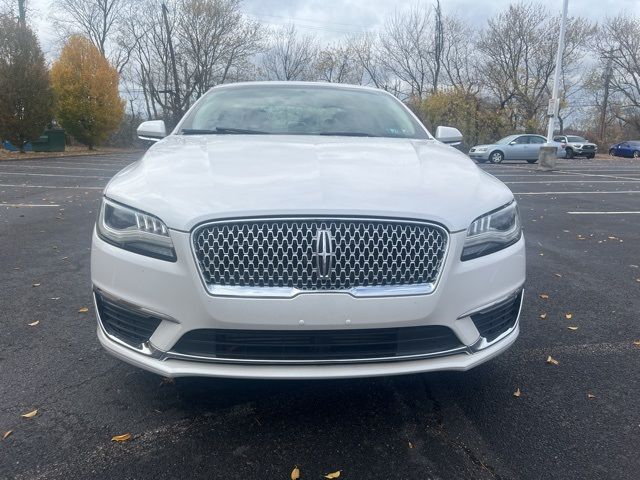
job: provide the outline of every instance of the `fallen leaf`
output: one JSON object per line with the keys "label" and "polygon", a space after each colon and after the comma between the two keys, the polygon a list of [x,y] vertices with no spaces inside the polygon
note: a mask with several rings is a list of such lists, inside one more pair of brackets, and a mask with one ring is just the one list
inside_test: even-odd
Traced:
{"label": "fallen leaf", "polygon": [[29,419],[34,417],[37,415],[38,411],[37,409],[34,410],[29,412],[21,415],[21,417],[25,418],[29,418]]}
{"label": "fallen leaf", "polygon": [[544,256],[544,253],[540,253],[540,256]]}
{"label": "fallen leaf", "polygon": [[541,294],[539,295],[541,299],[549,299],[549,295],[547,294]]}
{"label": "fallen leaf", "polygon": [[13,432],[12,430],[9,430],[7,431],[3,434],[2,439],[3,440],[7,439]]}
{"label": "fallen leaf", "polygon": [[326,479],[335,479],[340,477],[341,471],[335,471],[337,472],[330,473],[326,475],[325,476]]}
{"label": "fallen leaf", "polygon": [[540,319],[544,319],[543,320],[547,318],[547,313],[543,313],[541,314],[540,315]]}
{"label": "fallen leaf", "polygon": [[640,283],[640,278],[636,278],[636,282]]}
{"label": "fallen leaf", "polygon": [[559,365],[559,362],[555,359],[553,358],[549,355],[546,360],[546,363],[555,365]]}
{"label": "fallen leaf", "polygon": [[63,259],[61,260],[66,260],[70,257],[66,256],[61,258]]}
{"label": "fallen leaf", "polygon": [[520,389],[518,387],[517,389],[513,394],[514,397],[519,397],[517,398],[521,397],[522,394]]}
{"label": "fallen leaf", "polygon": [[635,345],[640,347],[640,340],[637,340],[633,342],[634,344]]}
{"label": "fallen leaf", "polygon": [[587,394],[587,398],[590,399],[596,398],[596,396],[592,394],[588,393],[590,394]]}
{"label": "fallen leaf", "polygon": [[615,240],[618,238],[614,236],[608,236],[608,239]]}
{"label": "fallen leaf", "polygon": [[131,439],[131,437],[132,437],[130,433],[126,433],[121,435],[116,435],[111,438],[112,441],[119,442],[125,442]]}
{"label": "fallen leaf", "polygon": [[572,319],[573,316],[572,313],[566,313],[565,316],[566,319]]}
{"label": "fallen leaf", "polygon": [[576,326],[568,326],[567,328],[572,331],[575,331],[579,328]]}
{"label": "fallen leaf", "polygon": [[32,284],[32,287],[38,287],[42,284],[40,283],[36,283]]}
{"label": "fallen leaf", "polygon": [[296,466],[292,471],[290,476],[291,480],[298,480],[300,477],[300,471],[298,467]]}
{"label": "fallen leaf", "polygon": [[78,313],[84,313],[88,312],[89,309],[87,307],[83,307],[78,310]]}
{"label": "fallen leaf", "polygon": [[31,323],[28,323],[28,326],[35,326],[39,324],[41,322],[37,321],[35,321]]}
{"label": "fallen leaf", "polygon": [[51,297],[51,300],[58,300],[62,297]]}
{"label": "fallen leaf", "polygon": [[554,275],[559,278],[563,277],[562,276],[561,274],[557,273],[554,274]]}
{"label": "fallen leaf", "polygon": [[413,449],[413,446],[412,441],[411,443],[409,440],[408,445],[410,449]]}

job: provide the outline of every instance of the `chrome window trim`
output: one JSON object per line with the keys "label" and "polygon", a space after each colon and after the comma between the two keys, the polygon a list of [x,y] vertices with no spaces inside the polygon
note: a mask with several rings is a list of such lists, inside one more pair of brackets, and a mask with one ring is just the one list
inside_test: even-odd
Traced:
{"label": "chrome window trim", "polygon": [[[290,299],[302,294],[347,294],[357,298],[366,298],[425,295],[433,293],[436,289],[446,265],[450,248],[450,231],[442,225],[434,222],[410,219],[389,217],[347,216],[327,216],[319,215],[315,216],[254,217],[246,218],[241,217],[202,222],[192,228],[189,235],[191,252],[198,275],[205,290],[211,296],[218,297],[263,298]],[[296,288],[282,287],[245,287],[209,286],[199,265],[195,245],[195,233],[201,228],[211,225],[246,222],[269,221],[322,221],[320,220],[385,222],[389,223],[412,224],[434,227],[441,230],[446,241],[442,262],[435,281],[423,284],[392,286],[356,287],[349,289],[321,290],[304,290]]]}

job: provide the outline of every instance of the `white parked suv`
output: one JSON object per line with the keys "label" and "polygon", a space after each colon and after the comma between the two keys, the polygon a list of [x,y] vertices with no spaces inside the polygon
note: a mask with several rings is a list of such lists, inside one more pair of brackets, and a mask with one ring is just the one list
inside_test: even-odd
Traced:
{"label": "white parked suv", "polygon": [[461,142],[458,130],[439,126],[435,139],[400,101],[384,91],[356,86],[297,82],[278,83],[260,82],[218,86],[199,99],[167,137],[162,122],[144,122],[137,131],[142,138],[158,140],[140,160],[121,171],[108,183],[93,238],[91,267],[99,340],[109,352],[127,362],[165,376],[204,376],[258,378],[327,378],[389,375],[442,370],[467,370],[500,354],[517,339],[525,271],[525,247],[517,206],[509,188],[479,168],[468,157],[445,143]]}

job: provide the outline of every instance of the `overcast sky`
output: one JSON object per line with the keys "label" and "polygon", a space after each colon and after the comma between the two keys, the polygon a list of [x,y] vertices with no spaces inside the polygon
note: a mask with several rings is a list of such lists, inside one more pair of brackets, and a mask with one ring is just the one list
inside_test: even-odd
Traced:
{"label": "overcast sky", "polygon": [[[386,15],[396,9],[406,8],[416,2],[409,0],[403,1],[381,0],[244,0],[244,11],[261,22],[276,26],[292,22],[302,31],[316,34],[326,39],[336,39],[346,34],[375,30],[381,23]],[[575,16],[584,16],[596,21],[610,15],[616,15],[621,12],[631,15],[640,16],[640,0],[569,0],[569,14]],[[456,13],[479,27],[491,16],[510,5],[510,0],[440,0],[445,13]],[[32,11],[31,23],[37,30],[43,49],[49,54],[56,36],[48,19],[51,13],[50,7],[54,0],[28,0]],[[540,0],[540,3],[550,10],[559,14],[562,4],[562,0]],[[424,0],[420,3],[430,4],[434,2]]]}

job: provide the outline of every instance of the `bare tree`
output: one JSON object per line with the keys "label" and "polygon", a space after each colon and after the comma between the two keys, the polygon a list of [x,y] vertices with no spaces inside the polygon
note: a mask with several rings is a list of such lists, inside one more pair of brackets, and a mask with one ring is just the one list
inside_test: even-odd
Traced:
{"label": "bare tree", "polygon": [[361,84],[363,81],[363,70],[362,66],[357,60],[353,48],[349,45],[343,45],[337,44],[320,50],[316,57],[313,67],[313,77],[319,80],[330,82],[339,83]]}
{"label": "bare tree", "polygon": [[274,32],[270,44],[262,57],[262,66],[265,76],[270,80],[307,80],[311,73],[310,68],[315,60],[317,53],[316,39],[309,35],[299,35],[293,23]]}
{"label": "bare tree", "polygon": [[600,33],[595,44],[598,52],[602,58],[606,59],[608,66],[606,74],[606,85],[610,90],[610,111],[619,119],[626,124],[632,125],[636,132],[640,132],[640,19],[629,15],[621,14],[616,17],[608,18],[602,24]]}
{"label": "bare tree", "polygon": [[[507,9],[488,21],[487,29],[481,36],[477,46],[481,56],[482,74],[485,89],[496,98],[500,110],[511,125],[511,129],[539,130],[544,122],[550,90],[550,81],[555,69],[555,55],[560,22],[558,18],[551,16],[540,4],[520,3],[510,5]],[[568,19],[567,33],[562,63],[564,71],[568,72],[583,59],[577,54],[581,48],[587,44],[592,27],[588,22],[580,18]]]}
{"label": "bare tree", "polygon": [[380,35],[380,58],[386,68],[396,77],[406,84],[409,96],[421,99],[430,92],[438,91],[444,38],[441,21],[442,17],[438,6],[435,17],[431,8],[416,4],[410,10],[401,12],[397,11],[388,18]]}
{"label": "bare tree", "polygon": [[260,48],[263,37],[262,30],[258,24],[245,18],[240,12],[240,0],[174,0],[166,2],[166,8],[162,9],[152,0],[147,0],[145,7],[147,14],[136,27],[136,35],[141,36],[132,57],[132,64],[127,73],[127,77],[141,88],[147,115],[152,118],[163,118],[173,126],[195,100],[213,86],[228,81],[246,77],[245,72],[251,69],[250,59]]}
{"label": "bare tree", "polygon": [[480,92],[481,86],[481,77],[478,71],[479,60],[474,45],[476,41],[476,30],[461,19],[448,15],[444,20],[444,43],[442,65],[449,85],[457,89],[474,95]]}
{"label": "bare tree", "polygon": [[378,35],[371,33],[366,34],[349,37],[346,42],[350,51],[352,52],[356,65],[362,70],[363,76],[361,82],[362,84],[376,86],[374,87],[389,90],[390,82],[390,73],[383,64],[380,55],[380,47]]}
{"label": "bare tree", "polygon": [[87,37],[114,66],[121,72],[128,61],[132,51],[136,45],[131,43],[132,38],[126,34],[132,20],[138,16],[139,3],[134,0],[55,0],[53,5],[58,14],[53,17],[54,24],[65,38],[72,34],[81,34]]}

